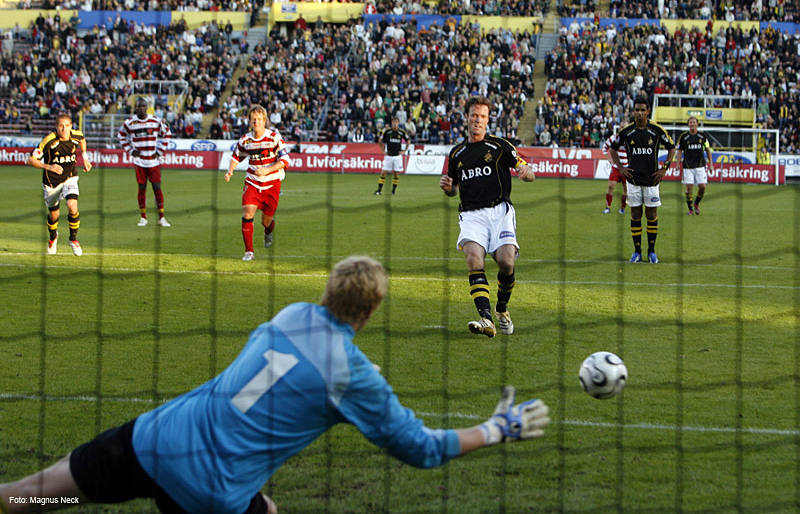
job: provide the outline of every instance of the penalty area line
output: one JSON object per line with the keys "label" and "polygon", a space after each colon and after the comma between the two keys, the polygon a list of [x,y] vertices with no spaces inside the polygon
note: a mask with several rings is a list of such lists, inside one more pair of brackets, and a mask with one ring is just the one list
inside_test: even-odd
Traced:
{"label": "penalty area line", "polygon": [[[553,422],[569,426],[618,429],[631,430],[676,431],[706,433],[736,433],[766,435],[776,435],[795,436],[800,435],[800,430],[792,430],[761,428],[710,427],[665,425],[659,424],[644,423],[622,424],[606,422],[598,422],[567,419]],[[441,418],[445,417],[474,420],[485,420],[487,416],[479,416],[455,412],[442,414],[423,412],[417,412],[418,416],[432,418]]]}
{"label": "penalty area line", "polygon": [[[763,428],[710,427],[694,426],[682,426],[645,423],[636,423],[624,424],[567,419],[553,422],[561,425],[580,427],[634,430],[707,433],[737,433],[759,435],[800,436],[800,430],[794,430]],[[85,395],[71,396],[58,396],[27,394],[17,394],[1,393],[0,401],[17,401],[24,400],[28,401],[79,402],[97,403],[99,401],[105,402],[143,404],[149,405],[166,403],[173,398],[164,398],[160,399],[132,397],[99,397]],[[455,412],[446,413],[416,412],[418,417],[439,419],[449,418],[482,421],[488,418],[484,416]]]}
{"label": "penalty area line", "polygon": [[[139,268],[104,266],[85,266],[49,265],[38,268],[49,270],[98,271],[113,273],[156,273],[167,274],[236,276],[236,275],[285,277],[292,278],[314,278],[327,279],[328,274],[275,272],[265,271],[261,272],[244,269],[236,270],[201,270],[157,268]],[[645,286],[643,287],[694,288],[756,289],[785,290],[800,290],[800,286],[769,284],[743,284],[699,283],[663,283],[641,282],[625,282],[624,286],[629,287]],[[521,280],[517,279],[516,284],[534,284],[548,286],[619,286],[619,281],[601,281]],[[462,279],[458,277],[431,277],[391,275],[389,281],[416,281],[460,283]],[[28,264],[18,263],[0,263],[0,268],[37,268]]]}

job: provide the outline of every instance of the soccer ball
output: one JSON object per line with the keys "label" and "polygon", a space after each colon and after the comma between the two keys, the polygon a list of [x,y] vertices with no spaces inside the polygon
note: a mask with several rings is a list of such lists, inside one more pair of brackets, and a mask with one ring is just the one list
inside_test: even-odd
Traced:
{"label": "soccer ball", "polygon": [[628,375],[627,367],[618,356],[610,352],[601,351],[592,354],[583,361],[579,371],[579,379],[584,391],[595,398],[602,399],[612,398],[621,392],[625,386]]}

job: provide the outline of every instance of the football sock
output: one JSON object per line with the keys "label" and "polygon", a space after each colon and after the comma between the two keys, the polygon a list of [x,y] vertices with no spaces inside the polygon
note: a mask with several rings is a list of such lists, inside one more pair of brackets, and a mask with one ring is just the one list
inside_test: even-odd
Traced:
{"label": "football sock", "polygon": [[49,238],[52,242],[57,236],[58,220],[57,218],[54,222],[51,218],[48,213],[47,220],[47,225],[49,232]]}
{"label": "football sock", "polygon": [[627,195],[625,194],[624,193],[621,197],[621,208],[624,209],[626,208],[627,204]]}
{"label": "football sock", "polygon": [[162,190],[160,188],[154,190],[155,200],[156,198],[156,203],[160,217],[163,217],[164,207],[164,198]]}
{"label": "football sock", "polygon": [[379,177],[378,182],[378,189],[376,189],[380,192],[381,191],[386,179],[385,178],[383,175]]}
{"label": "football sock", "polygon": [[635,249],[635,251],[641,253],[641,246],[642,226],[641,219],[632,219],[630,224],[631,228],[631,233]]}
{"label": "football sock", "polygon": [[392,183],[392,192],[394,193],[399,183],[399,176],[395,175],[393,178]]}
{"label": "football sock", "polygon": [[498,283],[498,287],[496,309],[499,312],[505,312],[507,309],[507,304],[509,300],[515,284],[515,275],[513,271],[510,275],[503,274],[499,271],[497,277]]}
{"label": "football sock", "polygon": [[606,208],[610,208],[612,203],[613,197],[614,196],[610,194],[606,194],[605,196],[606,200]]}
{"label": "football sock", "polygon": [[697,195],[694,201],[694,205],[698,205],[701,201],[704,195],[704,191],[698,191]]}
{"label": "football sock", "polygon": [[647,222],[647,235],[648,249],[648,253],[654,252],[654,249],[658,231],[658,219],[656,218],[652,220],[648,219]]}
{"label": "football sock", "polygon": [[146,188],[139,187],[137,194],[137,199],[140,211],[141,217],[144,218],[146,217],[145,213],[146,213]]}
{"label": "football sock", "polygon": [[686,192],[685,195],[687,204],[689,209],[690,209],[691,211],[693,202],[692,197],[692,193],[688,192]]}
{"label": "football sock", "polygon": [[79,212],[76,212],[74,216],[70,214],[68,216],[68,221],[70,232],[69,239],[73,241],[77,239],[77,233],[80,226]]}
{"label": "football sock", "polygon": [[242,234],[246,252],[253,252],[253,219],[247,219],[243,217],[242,220]]}
{"label": "football sock", "polygon": [[270,224],[269,226],[265,227],[265,234],[269,234],[273,232],[275,224],[275,220],[273,219]]}
{"label": "football sock", "polygon": [[484,269],[470,270],[469,275],[470,293],[476,307],[481,317],[485,317],[491,319],[491,307],[489,297],[488,283]]}

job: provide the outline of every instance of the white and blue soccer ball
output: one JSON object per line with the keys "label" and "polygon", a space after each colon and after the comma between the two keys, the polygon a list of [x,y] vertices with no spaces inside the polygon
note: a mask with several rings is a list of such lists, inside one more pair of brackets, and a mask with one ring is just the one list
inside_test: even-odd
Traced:
{"label": "white and blue soccer ball", "polygon": [[583,362],[579,371],[579,380],[585,392],[598,399],[608,399],[614,397],[624,389],[628,376],[628,371],[623,361],[616,355],[610,352],[602,351],[591,354]]}

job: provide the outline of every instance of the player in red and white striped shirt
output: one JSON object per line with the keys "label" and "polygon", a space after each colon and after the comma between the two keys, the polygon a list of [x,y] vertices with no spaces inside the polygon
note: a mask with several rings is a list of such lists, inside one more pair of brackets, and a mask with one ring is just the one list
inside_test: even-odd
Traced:
{"label": "player in red and white striped shirt", "polygon": [[249,159],[242,199],[242,233],[245,246],[245,253],[242,260],[249,261],[254,258],[253,243],[253,221],[257,210],[262,209],[262,224],[264,228],[264,248],[270,247],[273,241],[274,215],[278,205],[281,184],[289,165],[289,153],[281,136],[275,128],[267,128],[267,110],[258,104],[250,108],[248,115],[251,131],[240,138],[231,159],[228,171],[224,178],[229,181],[237,165],[245,158]]}
{"label": "player in red and white striped shirt", "polygon": [[[606,207],[602,212],[605,214],[610,213],[614,189],[617,183],[621,183],[623,189],[621,197],[621,207],[618,212],[623,215],[625,212],[627,197],[627,182],[625,178],[613,162],[609,159],[612,167],[609,177],[608,188],[606,194]],[[624,167],[628,165],[627,152],[623,146],[617,152],[621,163]],[[608,155],[608,150],[614,136],[613,135],[606,140],[602,146],[602,151],[604,155]]]}
{"label": "player in red and white striped shirt", "polygon": [[160,161],[167,148],[168,141],[172,134],[167,124],[162,120],[152,115],[147,113],[148,103],[143,96],[136,100],[134,111],[135,115],[124,122],[120,128],[117,136],[122,148],[131,156],[135,166],[138,189],[137,197],[141,216],[137,226],[146,226],[148,222],[146,215],[146,201],[147,181],[150,181],[155,196],[159,217],[158,225],[165,227],[171,226],[164,217],[164,199],[161,187],[161,178]]}

